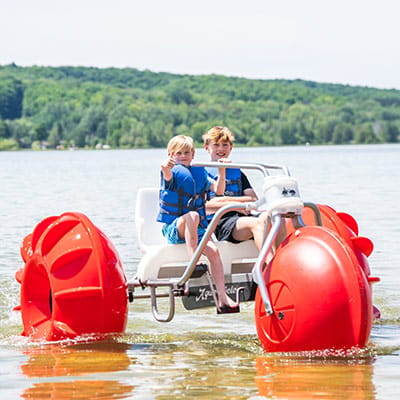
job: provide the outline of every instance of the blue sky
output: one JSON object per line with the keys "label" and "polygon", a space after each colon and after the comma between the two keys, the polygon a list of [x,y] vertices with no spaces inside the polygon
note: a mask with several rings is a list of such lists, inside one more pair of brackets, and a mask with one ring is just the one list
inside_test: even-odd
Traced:
{"label": "blue sky", "polygon": [[217,74],[266,79],[299,79],[383,88],[400,88],[400,2],[396,0],[338,0],[334,1],[314,0],[203,0],[199,1],[183,0],[79,0],[0,0],[0,64],[35,65],[73,65],[107,67],[129,67],[185,74]]}

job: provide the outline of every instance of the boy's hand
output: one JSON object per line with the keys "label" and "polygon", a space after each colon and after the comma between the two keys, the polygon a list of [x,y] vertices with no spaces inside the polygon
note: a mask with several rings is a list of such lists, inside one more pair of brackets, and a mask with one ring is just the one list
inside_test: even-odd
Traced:
{"label": "boy's hand", "polygon": [[161,169],[166,169],[170,170],[174,167],[176,163],[174,159],[171,157],[168,158],[168,159],[164,161],[161,165]]}
{"label": "boy's hand", "polygon": [[163,176],[166,181],[170,181],[172,178],[172,174],[171,170],[176,164],[175,160],[171,157],[168,158],[168,159],[164,161],[161,165],[161,169]]}
{"label": "boy's hand", "polygon": [[[220,167],[218,169],[218,175],[222,177],[221,178],[225,180],[226,174],[226,168]],[[222,158],[218,159],[218,162],[223,163],[232,163],[230,162],[232,161],[227,158]]]}

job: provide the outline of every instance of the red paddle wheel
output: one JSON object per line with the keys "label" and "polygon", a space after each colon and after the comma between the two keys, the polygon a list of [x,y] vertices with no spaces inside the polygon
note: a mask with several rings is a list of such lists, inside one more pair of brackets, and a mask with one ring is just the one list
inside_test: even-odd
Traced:
{"label": "red paddle wheel", "polygon": [[[278,249],[274,257],[263,273],[274,312],[270,317],[266,312],[259,291],[256,296],[255,313],[257,331],[263,347],[266,351],[297,351],[357,347],[365,347],[369,338],[373,316],[378,316],[372,304],[372,293],[371,284],[380,279],[371,277],[367,259],[373,249],[373,244],[369,239],[358,236],[358,227],[354,218],[347,214],[337,213],[329,206],[319,206],[321,212],[323,227],[315,226],[308,226],[295,230],[291,224],[287,224],[287,229],[290,234]],[[310,209],[304,208],[303,219],[307,225],[315,225],[314,217]]]}
{"label": "red paddle wheel", "polygon": [[125,330],[128,309],[127,294],[127,284],[123,269],[117,253],[109,239],[83,214],[69,212],[56,217],[48,217],[38,224],[31,234],[26,236],[21,247],[21,254],[26,266],[16,272],[16,278],[21,284],[21,305],[17,308],[21,310],[24,329],[22,334],[36,340],[58,340],[86,334],[120,333]]}

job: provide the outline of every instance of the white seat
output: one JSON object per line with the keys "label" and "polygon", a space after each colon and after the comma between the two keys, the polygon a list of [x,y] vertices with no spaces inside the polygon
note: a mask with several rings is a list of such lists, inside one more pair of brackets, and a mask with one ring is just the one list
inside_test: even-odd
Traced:
{"label": "white seat", "polygon": [[[156,188],[143,188],[138,190],[135,214],[135,221],[139,246],[143,254],[143,256],[139,264],[136,277],[142,282],[155,279],[166,278],[180,277],[183,273],[189,261],[187,249],[185,244],[178,244],[174,245],[168,244],[161,231],[162,227],[161,223],[156,221],[157,214],[159,209],[159,190]],[[216,242],[219,249],[224,267],[224,274],[229,275],[237,273],[250,273],[256,259],[258,252],[253,240],[249,240],[238,244],[234,244],[229,242]],[[207,263],[208,261],[203,255],[200,260]]]}

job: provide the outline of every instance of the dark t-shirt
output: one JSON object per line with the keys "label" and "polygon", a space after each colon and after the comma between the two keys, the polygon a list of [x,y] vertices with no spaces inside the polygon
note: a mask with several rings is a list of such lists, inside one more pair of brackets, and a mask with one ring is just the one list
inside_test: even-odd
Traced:
{"label": "dark t-shirt", "polygon": [[[241,213],[236,211],[230,211],[222,216],[218,223],[214,233],[217,239],[217,240],[221,241],[226,240],[235,243],[240,243],[237,241],[232,237],[232,232],[235,226],[237,219],[245,215]],[[241,171],[241,177],[242,191],[241,195],[244,195],[244,191],[247,189],[253,189],[246,175]]]}
{"label": "dark t-shirt", "polygon": [[241,171],[241,176],[242,192],[242,196],[244,191],[244,190],[248,189],[252,189],[252,187],[246,175]]}

